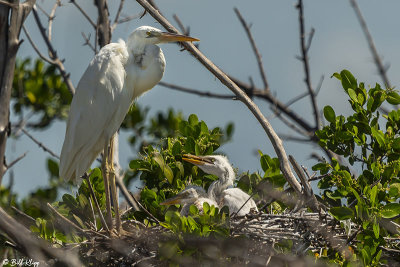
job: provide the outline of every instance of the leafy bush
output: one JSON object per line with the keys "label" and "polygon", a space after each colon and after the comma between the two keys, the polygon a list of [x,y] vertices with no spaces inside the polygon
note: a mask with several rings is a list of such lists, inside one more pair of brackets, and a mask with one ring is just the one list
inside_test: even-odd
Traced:
{"label": "leafy bush", "polygon": [[[392,110],[386,115],[381,115],[379,108],[386,102],[393,105],[400,105],[400,95],[392,88],[384,89],[377,83],[373,88],[366,89],[364,83],[359,83],[349,71],[344,70],[340,73],[332,75],[341,81],[344,91],[349,97],[349,102],[354,113],[346,118],[341,115],[337,116],[332,107],[328,106],[324,107],[324,115],[329,125],[316,132],[321,146],[330,150],[345,158],[348,162],[342,162],[332,158],[332,163],[318,163],[312,169],[320,172],[323,177],[318,184],[322,194],[321,199],[330,209],[330,213],[338,220],[344,222],[343,226],[347,225],[345,220],[350,220],[360,228],[356,238],[358,242],[355,252],[365,265],[379,265],[382,251],[381,247],[386,244],[385,238],[393,234],[387,226],[392,218],[398,218],[400,213],[400,181],[399,177],[400,165],[400,110]],[[343,265],[347,262],[339,256],[341,262]]]}

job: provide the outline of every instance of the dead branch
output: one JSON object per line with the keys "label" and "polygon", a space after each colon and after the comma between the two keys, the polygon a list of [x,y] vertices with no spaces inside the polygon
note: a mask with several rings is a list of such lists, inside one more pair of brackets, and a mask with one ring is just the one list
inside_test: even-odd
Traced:
{"label": "dead branch", "polygon": [[57,53],[49,39],[46,34],[46,30],[41,22],[36,10],[36,7],[33,7],[32,10],[33,15],[42,37],[44,40],[49,51],[49,55],[54,64],[59,71],[64,81],[72,95],[75,93],[75,89],[71,81],[69,76],[71,76],[66,71],[62,61],[57,55]]}
{"label": "dead branch", "polygon": [[[12,84],[13,82],[16,57],[17,52],[22,41],[19,40],[19,38],[22,26],[35,3],[35,0],[27,0],[21,4],[19,1],[12,1],[12,3],[6,3],[4,0],[0,6],[0,51],[2,51],[0,58],[0,164],[3,165],[7,139],[10,132],[9,110],[10,104]],[[4,167],[0,167],[0,185],[3,175]]]}
{"label": "dead branch", "polygon": [[320,124],[319,111],[316,99],[316,95],[313,89],[311,79],[309,64],[308,55],[308,51],[311,44],[312,37],[310,37],[308,45],[306,45],[305,40],[305,35],[304,16],[303,1],[299,0],[297,6],[299,13],[300,38],[300,44],[302,56],[301,57],[303,64],[305,75],[305,82],[309,93],[314,115],[315,129],[320,129]]}
{"label": "dead branch", "polygon": [[241,14],[239,10],[235,7],[234,10],[245,31],[247,35],[254,53],[256,57],[261,78],[263,82],[265,92],[269,92],[270,91],[267,80],[262,61],[262,57],[257,47],[251,32],[250,27],[244,19]]}
{"label": "dead branch", "polygon": [[387,87],[391,87],[390,81],[389,80],[387,76],[386,70],[382,62],[375,45],[366,23],[359,7],[356,0],[350,0],[350,2],[353,8],[359,22],[363,31],[373,57],[374,61],[382,80]]}
{"label": "dead branch", "polygon": [[90,33],[89,36],[85,36],[87,35],[83,32],[81,32],[82,37],[84,38],[85,42],[83,45],[86,45],[90,47],[92,51],[96,54],[97,52],[95,48],[90,42]]}
{"label": "dead branch", "polygon": [[60,159],[60,157],[50,149],[47,147],[42,143],[32,136],[29,132],[24,129],[26,128],[21,128],[21,131],[35,143],[46,152],[50,154],[52,156],[57,159]]}
{"label": "dead branch", "polygon": [[220,94],[216,94],[209,92],[204,92],[193,89],[180,86],[164,82],[163,83],[162,81],[157,84],[163,86],[165,86],[164,87],[179,91],[183,92],[197,95],[201,96],[214,98],[221,99],[231,99],[229,100],[235,99],[235,96],[233,95]]}
{"label": "dead branch", "polygon": [[79,4],[77,4],[75,0],[70,0],[80,12],[87,20],[95,30],[97,27],[96,23],[93,22],[93,21],[87,13],[81,8]]}
{"label": "dead branch", "polygon": [[114,21],[110,29],[112,33],[115,29],[118,23],[120,15],[124,5],[124,1],[126,0],[120,0],[120,4],[117,11]]}
{"label": "dead branch", "polygon": [[66,250],[52,247],[46,242],[32,235],[32,233],[22,225],[10,216],[0,207],[0,230],[9,236],[13,242],[19,249],[22,252],[27,256],[33,259],[38,260],[45,265],[48,260],[52,258],[62,262],[68,266],[74,267],[77,266],[83,266],[78,257],[74,254]]}

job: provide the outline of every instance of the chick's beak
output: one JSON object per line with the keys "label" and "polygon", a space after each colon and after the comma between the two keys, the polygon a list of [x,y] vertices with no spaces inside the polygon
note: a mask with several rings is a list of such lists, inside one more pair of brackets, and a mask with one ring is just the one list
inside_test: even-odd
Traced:
{"label": "chick's beak", "polygon": [[212,164],[212,161],[204,157],[192,155],[190,154],[184,154],[182,158],[183,160],[191,163],[195,165],[199,165]]}
{"label": "chick's beak", "polygon": [[182,199],[182,196],[178,194],[174,197],[168,199],[163,202],[160,203],[160,205],[167,205],[180,204]]}
{"label": "chick's beak", "polygon": [[178,42],[189,41],[191,42],[196,41],[200,41],[199,39],[184,35],[177,34],[173,33],[166,32],[162,32],[160,38],[161,41],[164,42]]}

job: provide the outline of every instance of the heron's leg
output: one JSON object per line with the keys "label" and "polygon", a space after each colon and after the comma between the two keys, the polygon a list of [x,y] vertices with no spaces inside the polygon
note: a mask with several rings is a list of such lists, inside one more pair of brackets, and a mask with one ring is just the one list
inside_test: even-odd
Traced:
{"label": "heron's leg", "polygon": [[120,232],[121,224],[119,210],[119,204],[117,191],[116,184],[116,177],[114,165],[114,136],[110,139],[109,152],[109,159],[108,163],[110,167],[110,181],[111,191],[112,201],[114,209],[116,220],[116,229],[118,233]]}
{"label": "heron's leg", "polygon": [[106,142],[104,147],[102,163],[102,172],[105,190],[106,200],[106,206],[107,212],[106,217],[107,223],[110,229],[111,231],[113,227],[112,219],[111,206],[110,193],[109,178],[108,162],[107,164],[108,158],[108,142]]}

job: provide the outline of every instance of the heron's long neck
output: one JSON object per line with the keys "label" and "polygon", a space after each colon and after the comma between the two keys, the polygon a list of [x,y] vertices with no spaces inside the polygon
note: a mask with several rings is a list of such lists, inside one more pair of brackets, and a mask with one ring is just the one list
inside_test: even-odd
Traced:
{"label": "heron's long neck", "polygon": [[225,172],[220,176],[218,180],[214,181],[210,186],[208,190],[208,194],[210,198],[218,202],[221,196],[221,194],[224,190],[233,185],[233,183],[235,179],[235,174],[232,168],[227,168]]}

